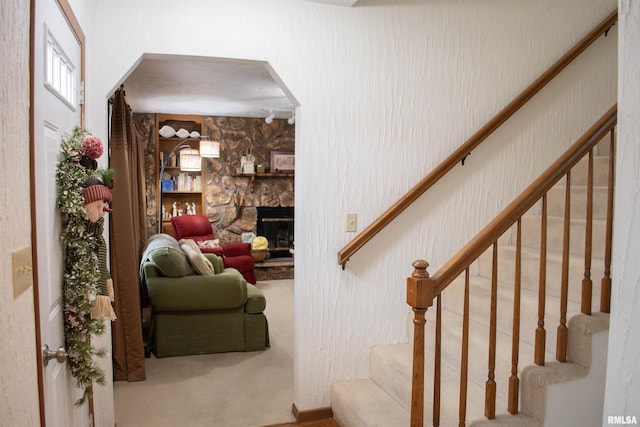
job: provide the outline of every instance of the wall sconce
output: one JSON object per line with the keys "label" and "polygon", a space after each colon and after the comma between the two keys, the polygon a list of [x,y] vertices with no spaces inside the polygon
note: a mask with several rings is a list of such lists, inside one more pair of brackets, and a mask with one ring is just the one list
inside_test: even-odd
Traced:
{"label": "wall sconce", "polygon": [[270,114],[265,118],[265,122],[268,124],[271,124],[273,121],[275,117],[275,115],[270,109]]}
{"label": "wall sconce", "polygon": [[220,158],[220,142],[216,141],[206,140],[201,140],[199,145],[200,151],[200,157],[209,158]]}
{"label": "wall sconce", "polygon": [[293,110],[291,116],[287,121],[289,125],[293,125],[295,122],[295,110]]}
{"label": "wall sconce", "polygon": [[180,156],[180,170],[183,171],[194,172],[201,171],[201,158],[198,150],[192,149],[182,149],[179,154]]}

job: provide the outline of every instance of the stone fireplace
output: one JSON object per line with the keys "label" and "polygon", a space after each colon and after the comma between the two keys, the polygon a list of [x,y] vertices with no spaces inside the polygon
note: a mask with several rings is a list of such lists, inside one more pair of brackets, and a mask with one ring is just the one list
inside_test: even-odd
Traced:
{"label": "stone fireplace", "polygon": [[257,207],[257,222],[256,227],[258,236],[263,236],[268,240],[269,259],[293,257],[290,250],[294,248],[294,207]]}
{"label": "stone fireplace", "polygon": [[[203,116],[203,133],[220,142],[220,158],[205,158],[202,163],[204,198],[202,212],[210,219],[215,236],[223,243],[239,243],[244,232],[252,232],[261,235],[257,225],[257,207],[290,207],[293,211],[294,201],[294,178],[292,174],[280,176],[276,174],[256,174],[252,176],[237,174],[236,169],[240,167],[241,157],[247,153],[253,153],[258,165],[269,165],[271,151],[295,151],[295,127],[283,119],[276,119],[270,124],[265,123],[264,119],[229,117]],[[141,143],[144,151],[145,163],[145,181],[147,193],[147,238],[157,232],[158,204],[157,190],[158,182],[157,170],[156,123],[155,114],[137,113],[133,115],[136,126],[142,136]],[[282,256],[290,257],[288,246]],[[291,240],[294,233],[291,228]]]}

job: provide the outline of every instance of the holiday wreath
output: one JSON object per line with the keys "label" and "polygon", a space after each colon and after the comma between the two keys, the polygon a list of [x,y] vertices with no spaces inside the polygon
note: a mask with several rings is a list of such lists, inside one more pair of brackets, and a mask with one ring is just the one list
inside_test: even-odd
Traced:
{"label": "holiday wreath", "polygon": [[102,235],[105,212],[109,212],[108,204],[112,201],[110,187],[113,175],[112,169],[98,169],[96,160],[104,151],[102,142],[80,127],[75,127],[71,135],[63,139],[56,174],[57,196],[56,204],[62,218],[62,229],[61,238],[64,260],[63,288],[64,330],[68,365],[78,387],[84,390],[82,396],[75,404],[82,405],[92,392],[92,382],[105,385],[105,375],[103,370],[95,364],[94,356],[102,357],[106,356],[106,349],[96,348],[91,344],[91,336],[104,334],[104,319],[116,319],[111,304],[113,297],[110,278],[106,265],[106,246]]}

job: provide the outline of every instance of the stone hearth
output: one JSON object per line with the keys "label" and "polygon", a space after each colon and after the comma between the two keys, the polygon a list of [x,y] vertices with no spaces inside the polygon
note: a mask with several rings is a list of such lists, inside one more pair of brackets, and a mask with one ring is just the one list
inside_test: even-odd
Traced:
{"label": "stone hearth", "polygon": [[282,279],[294,279],[294,265],[293,258],[275,258],[266,260],[261,263],[256,263],[256,277],[258,281]]}

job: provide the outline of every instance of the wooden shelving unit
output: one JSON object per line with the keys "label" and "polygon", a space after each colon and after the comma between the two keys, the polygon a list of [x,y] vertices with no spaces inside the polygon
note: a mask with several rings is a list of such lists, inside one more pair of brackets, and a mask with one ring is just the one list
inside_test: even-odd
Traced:
{"label": "wooden shelving unit", "polygon": [[[192,115],[156,114],[156,139],[157,145],[156,168],[158,176],[157,188],[159,217],[161,217],[161,232],[173,235],[172,227],[170,222],[174,204],[186,214],[187,206],[195,206],[196,213],[204,213],[204,180],[203,171],[193,172],[181,171],[179,165],[173,160],[179,156],[179,150],[170,158],[166,157],[179,144],[187,144],[193,149],[199,149],[200,138],[181,138],[177,136],[166,138],[160,136],[159,131],[163,126],[171,126],[176,130],[185,129],[190,133],[195,131],[202,135],[202,116]],[[174,181],[176,190],[163,190],[161,172],[164,161],[168,162],[164,169],[165,178],[169,178]],[[165,213],[164,217],[162,213],[163,206]]]}

